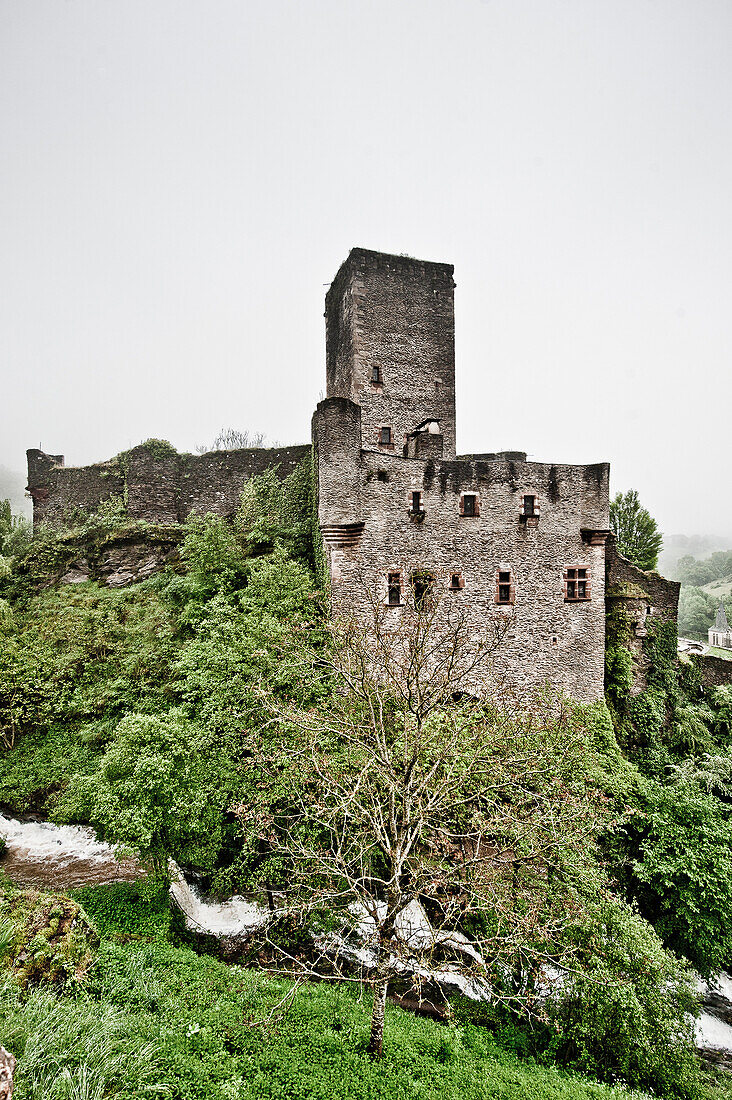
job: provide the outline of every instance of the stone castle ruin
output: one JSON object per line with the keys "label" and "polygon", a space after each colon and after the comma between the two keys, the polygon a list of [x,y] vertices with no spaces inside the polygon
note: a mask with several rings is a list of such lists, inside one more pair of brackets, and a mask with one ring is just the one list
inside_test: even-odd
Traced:
{"label": "stone castle ruin", "polygon": [[[623,607],[634,623],[638,647],[653,615],[675,620],[679,585],[640,571],[618,555],[609,528],[609,466],[529,462],[524,451],[456,455],[453,266],[354,248],[339,270],[326,296],[326,351],[327,395],[313,414],[313,467],[318,503],[318,522],[335,610],[362,607],[365,592],[375,592],[396,623],[406,602],[437,586],[479,633],[490,621],[500,621],[504,638],[496,659],[503,681],[520,691],[547,680],[580,701],[594,701],[603,695],[606,600]],[[184,456],[152,440],[109,462],[82,468],[65,467],[63,457],[28,451],[28,489],[34,500],[34,522],[59,519],[76,508],[91,512],[111,497],[123,495],[130,518],[171,529],[193,512],[234,515],[242,488],[249,477],[275,465],[283,478],[308,457],[309,447],[243,450]],[[112,547],[113,568],[99,574],[108,583],[126,583],[158,566],[166,555],[149,556],[141,567],[130,546]],[[73,580],[94,574],[78,562]]]}

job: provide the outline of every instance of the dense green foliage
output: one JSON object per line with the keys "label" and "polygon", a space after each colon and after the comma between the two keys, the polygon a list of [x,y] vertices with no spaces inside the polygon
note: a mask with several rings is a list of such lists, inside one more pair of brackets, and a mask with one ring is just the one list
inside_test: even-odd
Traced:
{"label": "dense green foliage", "polygon": [[722,687],[704,690],[692,660],[681,664],[676,653],[676,634],[671,624],[653,624],[643,644],[649,663],[646,691],[631,696],[634,659],[628,647],[631,625],[620,611],[608,620],[609,634],[606,667],[607,695],[620,745],[640,771],[632,788],[623,793],[624,814],[606,843],[607,855],[617,881],[671,949],[690,960],[705,975],[732,963],[732,831],[731,806],[732,690]]}
{"label": "dense green foliage", "polygon": [[675,569],[675,579],[679,580],[684,586],[701,587],[714,581],[726,578],[732,578],[732,551],[717,551],[704,560],[698,560],[690,555],[686,555],[680,558]]}
{"label": "dense green foliage", "polygon": [[682,586],[680,594],[678,623],[680,635],[700,639],[706,642],[709,628],[713,626],[720,601],[724,605],[728,617],[728,621],[732,621],[732,598],[728,597],[723,599],[701,588],[690,586]]}
{"label": "dense green foliage", "polygon": [[732,551],[722,550],[712,554],[706,559],[698,560],[686,553],[675,564],[670,574],[682,584],[679,605],[679,634],[707,641],[707,632],[713,624],[720,601],[724,604],[728,618],[732,622]]}
{"label": "dense green foliage", "polygon": [[618,550],[634,564],[642,570],[656,570],[663,539],[656,522],[647,510],[641,506],[636,490],[629,490],[625,493],[618,493],[610,503],[610,524],[617,541]]}
{"label": "dense green foliage", "polygon": [[[0,801],[14,812],[41,811],[59,821],[93,823],[103,837],[137,852],[155,873],[147,883],[88,888],[75,896],[103,938],[95,967],[72,997],[45,988],[54,957],[59,985],[68,981],[52,931],[22,999],[16,981],[5,985],[0,1003],[0,1034],[21,1058],[18,1099],[161,1095],[237,1098],[260,1096],[601,1097],[610,1090],[505,1052],[498,1039],[531,1058],[670,1096],[693,1097],[700,1087],[688,1040],[689,979],[671,949],[706,973],[732,962],[732,690],[704,691],[691,664],[678,665],[672,629],[656,628],[644,640],[650,668],[647,691],[633,697],[634,660],[623,615],[610,624],[607,655],[607,701],[582,713],[588,751],[574,782],[594,788],[608,822],[600,849],[588,843],[580,876],[559,863],[553,902],[564,896],[568,905],[557,924],[573,954],[572,978],[530,1009],[541,1026],[518,1013],[498,1019],[462,1006],[448,1027],[388,1009],[386,1059],[377,1067],[365,1056],[370,1000],[349,987],[304,986],[275,1028],[257,1027],[289,988],[254,971],[234,969],[176,946],[182,934],[161,887],[169,857],[204,874],[207,886],[222,893],[257,889],[288,872],[255,820],[287,823],[313,775],[297,762],[301,734],[284,713],[335,714],[332,678],[320,660],[329,645],[313,568],[319,554],[311,539],[312,494],[305,467],[282,483],[271,473],[251,481],[233,525],[213,516],[192,517],[181,533],[180,561],[152,579],[123,590],[108,590],[90,582],[44,589],[43,580],[67,552],[68,532],[41,531],[30,543],[19,538],[0,578]],[[78,523],[73,539],[103,540],[128,523],[121,501]],[[545,895],[539,891],[525,903],[535,951]],[[318,748],[338,763],[343,747],[333,731]]]}
{"label": "dense green foliage", "polygon": [[[302,985],[284,1015],[276,1010],[291,987],[251,970],[232,967],[183,949],[161,944],[135,948],[103,943],[92,975],[75,997],[59,998],[42,988],[23,999],[11,982],[0,986],[0,1030],[5,1044],[19,1056],[16,1100],[42,1100],[54,1096],[141,1098],[145,1096],[174,1096],[182,1100],[247,1100],[264,1097],[285,1100],[364,1100],[397,1100],[406,1096],[437,1100],[511,1100],[611,1100],[616,1091],[529,1061],[523,1063],[496,1043],[484,1029],[467,1023],[449,1026],[412,1016],[395,1006],[386,1008],[390,1047],[383,1061],[375,1063],[367,1056],[368,1008],[358,988]],[[264,1026],[273,1009],[275,1027]]]}

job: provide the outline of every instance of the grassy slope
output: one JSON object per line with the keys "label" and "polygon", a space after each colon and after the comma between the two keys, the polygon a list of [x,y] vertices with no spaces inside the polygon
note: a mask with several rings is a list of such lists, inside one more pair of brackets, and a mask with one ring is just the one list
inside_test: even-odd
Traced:
{"label": "grassy slope", "polygon": [[[295,991],[292,984],[167,943],[172,931],[160,897],[151,895],[144,884],[86,888],[71,898],[15,887],[0,875],[0,957],[5,959],[5,980],[0,980],[0,1037],[18,1058],[15,1100],[173,1097],[177,1100],[252,1100],[265,1097],[298,1100],[422,1097],[437,1100],[498,1097],[537,1100],[596,1100],[630,1094],[529,1061],[522,1062],[484,1029],[466,1023],[451,1026],[416,1017],[390,1004],[387,1009],[385,1058],[376,1064],[365,1054],[369,1030],[370,992],[357,985],[305,984]],[[75,912],[75,940],[59,924],[57,913]],[[95,930],[77,903],[82,899],[95,918]],[[102,937],[91,971],[87,967],[96,944],[96,930]],[[39,963],[31,970],[18,962],[36,957]],[[83,956],[83,976],[79,979],[79,959]]]}
{"label": "grassy slope", "polygon": [[64,1074],[78,1090],[70,1095],[107,1095],[124,1097],[171,1096],[185,1100],[250,1100],[267,1097],[292,1100],[429,1098],[433,1100],[478,1100],[497,1097],[510,1100],[586,1100],[635,1095],[518,1059],[495,1044],[485,1031],[469,1025],[454,1027],[415,1017],[390,1004],[387,1009],[385,1058],[376,1064],[365,1054],[369,1022],[369,993],[324,984],[301,986],[287,1012],[266,1026],[262,1023],[290,988],[287,983],[164,944],[136,947],[117,945],[103,942],[90,984],[75,997],[58,997],[40,989],[24,1001],[9,983],[0,993],[0,1033],[6,1046],[20,1057],[16,1100],[38,1100],[50,1096]]}
{"label": "grassy slope", "polygon": [[710,582],[701,589],[713,597],[717,599],[727,599],[732,596],[732,577],[729,576],[724,578],[718,579]]}

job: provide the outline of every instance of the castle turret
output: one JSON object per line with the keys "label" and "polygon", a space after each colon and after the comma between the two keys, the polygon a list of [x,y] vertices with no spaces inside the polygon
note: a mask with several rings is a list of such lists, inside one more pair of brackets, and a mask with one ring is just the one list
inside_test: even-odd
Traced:
{"label": "castle turret", "polygon": [[339,548],[354,545],[365,527],[361,495],[361,411],[358,405],[347,398],[326,398],[318,404],[312,420],[312,435],[316,461],[319,498],[318,513],[319,524],[326,547]]}
{"label": "castle turret", "polygon": [[337,274],[326,296],[327,397],[345,397],[361,407],[361,448],[403,455],[455,458],[454,282],[452,265],[428,262],[358,248],[352,250]]}

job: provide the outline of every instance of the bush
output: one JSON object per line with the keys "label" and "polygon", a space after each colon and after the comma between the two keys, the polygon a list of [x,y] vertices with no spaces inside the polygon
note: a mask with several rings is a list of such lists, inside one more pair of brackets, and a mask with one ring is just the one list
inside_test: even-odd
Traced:
{"label": "bush", "polygon": [[79,902],[95,924],[100,936],[124,942],[131,939],[145,939],[157,941],[167,941],[172,938],[174,925],[173,914],[167,889],[152,881],[144,879],[131,883],[115,883],[85,887],[72,893],[73,898]]}
{"label": "bush", "polygon": [[650,926],[619,901],[604,905],[594,918],[575,930],[578,953],[576,970],[555,988],[548,1007],[558,1035],[556,1052],[560,1060],[578,1070],[611,1081],[620,1077],[631,1085],[653,1090],[667,1096],[694,1097],[699,1092],[699,1073],[692,1041],[692,1016],[698,1009],[690,973],[664,949]]}
{"label": "bush", "polygon": [[644,785],[637,809],[624,827],[624,848],[630,867],[627,886],[630,896],[636,900],[643,915],[652,923],[663,940],[673,951],[688,958],[705,976],[732,962],[732,824],[727,818],[719,801],[703,791],[694,783],[679,782],[667,787],[649,779]]}

